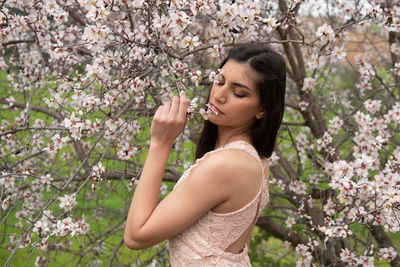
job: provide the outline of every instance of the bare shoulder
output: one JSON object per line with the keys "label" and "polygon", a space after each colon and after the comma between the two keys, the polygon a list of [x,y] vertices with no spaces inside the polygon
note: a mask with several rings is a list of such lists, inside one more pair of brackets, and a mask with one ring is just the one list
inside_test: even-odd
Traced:
{"label": "bare shoulder", "polygon": [[245,176],[247,177],[253,174],[259,174],[261,169],[260,165],[257,160],[246,152],[238,149],[225,149],[207,155],[198,168],[213,173],[218,173],[221,179],[230,179],[233,177],[241,177]]}
{"label": "bare shoulder", "polygon": [[177,190],[184,190],[192,194],[196,191],[201,191],[201,195],[211,199],[214,198],[220,201],[225,201],[245,188],[253,188],[257,191],[260,183],[261,171],[261,167],[257,160],[244,151],[236,149],[227,149],[211,153],[204,157],[204,159],[199,162],[187,178],[182,182],[183,187],[178,186]]}
{"label": "bare shoulder", "polygon": [[258,161],[252,156],[246,152],[238,149],[228,149],[215,152],[208,155],[201,162],[195,172],[199,171],[199,173],[204,171],[204,177],[200,178],[210,179],[209,184],[213,186],[208,188],[211,192],[214,191],[218,194],[223,195],[223,201],[219,203],[211,209],[215,212],[219,212],[224,213],[236,210],[242,207],[247,203],[252,200],[259,190],[262,176],[262,168]]}

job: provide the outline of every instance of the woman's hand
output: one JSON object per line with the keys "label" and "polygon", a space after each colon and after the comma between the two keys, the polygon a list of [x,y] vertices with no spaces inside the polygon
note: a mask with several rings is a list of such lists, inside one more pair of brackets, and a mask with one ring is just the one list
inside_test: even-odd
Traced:
{"label": "woman's hand", "polygon": [[159,107],[156,112],[154,116],[151,128],[151,144],[156,145],[167,145],[172,146],[173,142],[177,137],[183,130],[187,120],[187,116],[186,114],[188,101],[185,92],[181,91],[179,97],[174,95],[172,102],[167,102]]}

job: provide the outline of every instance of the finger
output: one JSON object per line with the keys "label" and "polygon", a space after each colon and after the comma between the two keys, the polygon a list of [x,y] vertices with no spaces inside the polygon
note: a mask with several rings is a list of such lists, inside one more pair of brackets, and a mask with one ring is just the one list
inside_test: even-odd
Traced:
{"label": "finger", "polygon": [[186,118],[187,106],[188,104],[187,97],[184,91],[181,91],[179,95],[180,97],[179,113],[179,117],[184,118]]}
{"label": "finger", "polygon": [[187,109],[187,103],[188,105],[187,97],[184,91],[181,91],[179,95],[180,97],[179,113],[184,113],[182,112],[186,113]]}
{"label": "finger", "polygon": [[170,112],[171,102],[167,101],[168,102],[164,103],[163,111],[162,112],[162,116],[164,117],[168,116],[169,110]]}
{"label": "finger", "polygon": [[174,96],[173,99],[171,107],[169,113],[170,115],[175,116],[177,115],[179,108],[179,103],[180,101],[178,96]]}
{"label": "finger", "polygon": [[162,105],[160,106],[159,106],[154,115],[155,118],[158,117],[156,118],[160,117],[163,111],[164,106]]}

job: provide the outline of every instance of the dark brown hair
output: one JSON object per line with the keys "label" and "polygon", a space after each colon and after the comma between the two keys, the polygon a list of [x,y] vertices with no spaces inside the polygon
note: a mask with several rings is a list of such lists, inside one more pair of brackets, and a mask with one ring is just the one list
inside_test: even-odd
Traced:
{"label": "dark brown hair", "polygon": [[[250,134],[253,144],[259,155],[267,158],[270,157],[273,151],[277,134],[283,118],[285,97],[286,79],[286,65],[282,56],[265,46],[256,44],[248,44],[237,46],[229,50],[227,57],[221,62],[220,67],[221,69],[230,59],[240,63],[246,63],[259,74],[259,78],[256,84],[260,99],[260,103],[264,109],[264,117],[256,120],[251,127]],[[200,158],[206,153],[214,149],[218,135],[217,126],[209,121],[205,119],[203,129],[198,142],[196,152],[196,158]]]}

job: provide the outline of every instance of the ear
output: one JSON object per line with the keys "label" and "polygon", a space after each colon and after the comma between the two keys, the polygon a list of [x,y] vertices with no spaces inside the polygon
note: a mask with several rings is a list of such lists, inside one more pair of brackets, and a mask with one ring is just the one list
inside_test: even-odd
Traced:
{"label": "ear", "polygon": [[257,120],[263,118],[264,116],[264,114],[265,112],[263,107],[262,106],[256,115],[256,118]]}

